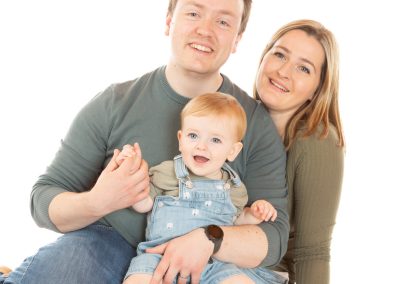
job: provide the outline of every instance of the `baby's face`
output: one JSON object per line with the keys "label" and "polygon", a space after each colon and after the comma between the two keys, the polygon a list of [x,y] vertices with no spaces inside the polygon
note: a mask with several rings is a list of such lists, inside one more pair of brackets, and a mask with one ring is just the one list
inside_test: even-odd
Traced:
{"label": "baby's face", "polygon": [[184,118],[182,125],[182,129],[178,132],[179,146],[183,159],[186,165],[194,174],[214,179],[221,179],[221,168],[226,160],[232,161],[240,151],[242,144],[236,140],[236,130],[233,124],[228,118],[208,116],[189,116]]}

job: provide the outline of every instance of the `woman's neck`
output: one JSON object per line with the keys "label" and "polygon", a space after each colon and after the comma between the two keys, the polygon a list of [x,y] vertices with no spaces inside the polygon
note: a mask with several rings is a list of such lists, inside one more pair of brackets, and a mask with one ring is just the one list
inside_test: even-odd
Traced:
{"label": "woman's neck", "polygon": [[292,112],[286,112],[274,111],[270,110],[269,112],[272,119],[275,125],[282,140],[284,139],[286,126],[290,119],[293,114]]}

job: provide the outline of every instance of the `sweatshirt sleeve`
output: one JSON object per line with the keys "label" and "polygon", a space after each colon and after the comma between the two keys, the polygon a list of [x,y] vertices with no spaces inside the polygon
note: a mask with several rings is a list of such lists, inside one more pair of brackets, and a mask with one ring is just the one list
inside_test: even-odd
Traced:
{"label": "sweatshirt sleeve", "polygon": [[294,264],[294,270],[297,284],[329,284],[329,269],[331,238],[339,203],[342,183],[344,152],[342,147],[337,146],[337,139],[335,133],[332,129],[327,139],[313,137],[298,140],[290,151],[288,167],[293,167],[287,171],[293,173],[292,182],[293,191],[292,195],[293,203],[293,210],[294,242],[293,258],[288,262]]}
{"label": "sweatshirt sleeve", "polygon": [[109,96],[107,94],[112,91],[110,87],[104,93],[100,94],[90,101],[77,115],[73,121],[65,138],[61,141],[61,145],[52,162],[47,168],[45,173],[39,177],[31,192],[30,203],[30,208],[32,217],[39,227],[43,227],[58,232],[56,226],[51,222],[48,209],[50,204],[54,197],[63,192],[81,192],[90,190],[96,181],[99,175],[104,168],[106,156],[111,157],[113,149],[107,149],[108,128],[109,124],[107,115],[110,104],[107,100]]}
{"label": "sweatshirt sleeve", "polygon": [[[265,258],[258,266],[270,267],[276,265],[286,253],[289,231],[289,225],[287,209],[286,163],[286,154],[282,142],[272,121],[268,113],[262,105],[258,103],[257,107],[248,121],[248,130],[245,138],[243,152],[239,157],[238,162],[246,165],[244,172],[239,173],[248,191],[249,199],[249,204],[259,199],[264,199],[269,201],[277,210],[277,219],[273,222],[263,222],[258,225],[265,233],[268,241],[268,252]],[[244,158],[244,162],[239,160]]]}

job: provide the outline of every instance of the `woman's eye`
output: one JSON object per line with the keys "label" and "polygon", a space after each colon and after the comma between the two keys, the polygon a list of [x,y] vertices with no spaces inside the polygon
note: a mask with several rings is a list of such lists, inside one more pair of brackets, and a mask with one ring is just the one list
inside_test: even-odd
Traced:
{"label": "woman's eye", "polygon": [[282,59],[286,58],[285,57],[281,52],[275,52],[274,55],[279,58]]}
{"label": "woman's eye", "polygon": [[310,74],[310,69],[304,66],[299,66],[299,70],[302,72],[309,74]]}

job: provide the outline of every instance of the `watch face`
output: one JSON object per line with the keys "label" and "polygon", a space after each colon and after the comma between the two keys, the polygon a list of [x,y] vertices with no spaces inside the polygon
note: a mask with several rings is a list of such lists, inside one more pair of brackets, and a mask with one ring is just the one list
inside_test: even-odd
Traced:
{"label": "watch face", "polygon": [[211,225],[207,227],[209,235],[216,239],[221,239],[223,236],[223,230],[218,226],[215,225]]}

